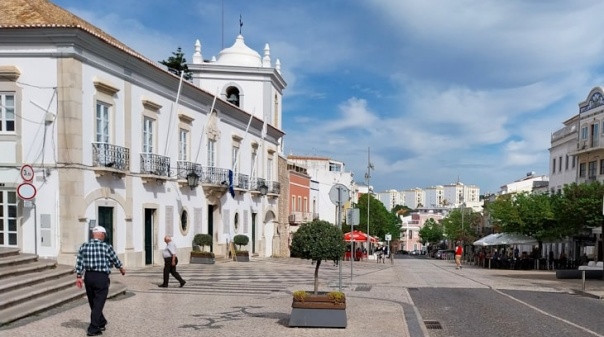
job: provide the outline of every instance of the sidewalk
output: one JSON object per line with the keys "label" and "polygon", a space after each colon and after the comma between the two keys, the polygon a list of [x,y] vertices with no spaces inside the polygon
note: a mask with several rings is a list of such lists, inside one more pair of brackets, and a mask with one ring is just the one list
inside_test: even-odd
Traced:
{"label": "sidewalk", "polygon": [[[178,269],[187,282],[183,289],[173,280],[168,289],[158,288],[163,268],[157,267],[128,271],[126,276],[115,275],[111,277],[129,286],[129,295],[108,301],[104,311],[109,323],[104,336],[282,336],[430,336],[409,294],[410,290],[424,287],[437,288],[473,288],[518,289],[535,291],[566,292],[581,288],[581,280],[556,280],[554,272],[534,271],[492,270],[467,266],[460,270],[455,270],[453,262],[430,259],[396,259],[393,264],[378,264],[374,261],[354,262],[352,284],[350,280],[350,262],[342,262],[342,286],[347,298],[347,329],[309,329],[288,327],[292,299],[291,293],[296,290],[312,291],[314,267],[309,261],[294,259],[255,258],[249,263],[224,262],[211,265],[182,265]],[[47,314],[0,330],[0,335],[21,336],[85,336],[90,310],[85,302],[55,310],[51,316]],[[320,290],[337,290],[339,285],[339,268],[328,262],[323,262],[319,270]],[[587,280],[586,293],[593,295],[604,295],[604,281]]]}

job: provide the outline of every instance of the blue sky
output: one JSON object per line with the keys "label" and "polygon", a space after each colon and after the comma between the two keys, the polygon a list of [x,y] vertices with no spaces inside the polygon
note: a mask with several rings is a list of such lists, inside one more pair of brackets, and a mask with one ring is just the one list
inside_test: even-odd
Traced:
{"label": "blue sky", "polygon": [[[87,20],[149,58],[158,61],[166,58],[180,45],[190,61],[195,40],[201,40],[203,57],[208,59],[232,45],[239,31],[239,14],[243,17],[243,33],[247,45],[262,54],[265,42],[270,44],[272,60],[279,58],[288,86],[284,93],[283,112],[286,154],[326,156],[344,162],[360,182],[367,168],[367,148],[371,148],[371,160],[374,165],[371,184],[377,190],[414,188],[455,182],[458,176],[463,183],[479,185],[481,192],[495,192],[502,185],[522,177],[529,171],[548,175],[550,135],[578,111],[578,103],[586,99],[590,89],[603,83],[604,53],[603,21],[604,2],[595,0],[570,1],[406,0],[291,0],[285,1],[253,0],[161,0],[52,0],[57,4]],[[222,16],[224,2],[224,31]]]}

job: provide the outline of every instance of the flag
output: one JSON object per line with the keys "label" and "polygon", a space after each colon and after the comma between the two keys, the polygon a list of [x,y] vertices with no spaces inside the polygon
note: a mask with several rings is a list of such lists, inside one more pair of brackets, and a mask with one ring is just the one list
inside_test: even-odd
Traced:
{"label": "flag", "polygon": [[235,195],[233,184],[233,170],[229,170],[228,175],[228,184],[229,192],[234,199]]}

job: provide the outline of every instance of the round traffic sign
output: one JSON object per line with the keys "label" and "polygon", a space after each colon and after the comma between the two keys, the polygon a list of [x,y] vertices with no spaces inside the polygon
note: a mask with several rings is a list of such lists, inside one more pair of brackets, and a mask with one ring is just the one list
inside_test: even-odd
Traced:
{"label": "round traffic sign", "polygon": [[29,200],[33,199],[36,195],[37,191],[34,185],[30,183],[26,182],[19,184],[17,188],[17,193],[19,197],[23,200]]}
{"label": "round traffic sign", "polygon": [[329,195],[331,202],[337,205],[340,204],[347,202],[350,199],[349,190],[345,185],[341,184],[337,184],[333,185],[329,192]]}
{"label": "round traffic sign", "polygon": [[24,181],[29,182],[33,180],[34,176],[34,171],[31,165],[23,165],[20,170],[20,172],[21,176]]}

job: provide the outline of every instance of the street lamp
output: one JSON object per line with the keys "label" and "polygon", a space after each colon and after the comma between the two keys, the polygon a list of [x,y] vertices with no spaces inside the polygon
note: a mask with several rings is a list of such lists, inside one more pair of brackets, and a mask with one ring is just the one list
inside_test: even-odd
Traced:
{"label": "street lamp", "polygon": [[187,183],[191,190],[195,190],[193,189],[198,186],[199,180],[199,175],[193,171],[191,171],[187,176]]}
{"label": "street lamp", "polygon": [[367,186],[368,190],[367,195],[367,233],[366,231],[367,237],[367,251],[369,255],[370,253],[370,235],[369,231],[370,207],[370,197],[371,189],[370,184],[371,172],[374,168],[373,164],[370,161],[370,148],[368,148],[368,162],[367,171],[365,175],[365,178],[367,182]]}
{"label": "street lamp", "polygon": [[268,192],[268,186],[264,184],[262,184],[262,185],[258,187],[258,190],[262,196],[265,196]]}

